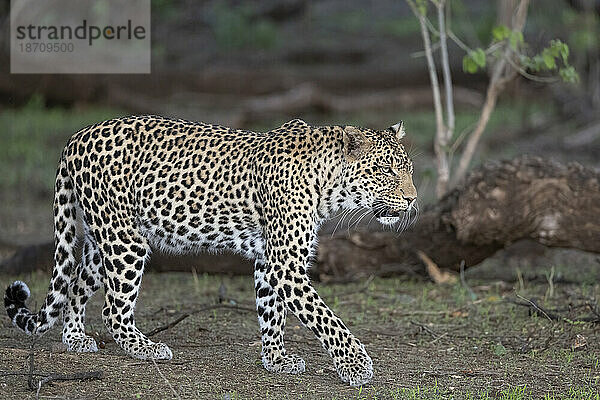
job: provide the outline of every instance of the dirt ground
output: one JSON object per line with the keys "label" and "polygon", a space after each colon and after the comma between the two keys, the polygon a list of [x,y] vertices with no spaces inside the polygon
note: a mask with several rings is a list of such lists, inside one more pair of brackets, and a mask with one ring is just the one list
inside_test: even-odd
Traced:
{"label": "dirt ground", "polygon": [[[106,345],[96,354],[76,354],[65,352],[60,341],[60,327],[55,327],[35,343],[35,379],[47,374],[103,371],[102,379],[87,382],[67,381],[42,386],[38,398],[101,399],[164,398],[251,399],[342,399],[346,398],[411,399],[597,399],[600,382],[600,324],[574,322],[577,317],[594,315],[594,302],[600,295],[600,286],[594,275],[577,275],[582,279],[575,281],[556,270],[546,269],[546,280],[519,273],[514,283],[485,278],[485,266],[481,270],[468,271],[466,284],[438,285],[419,278],[387,278],[346,285],[317,285],[321,294],[365,345],[374,361],[375,374],[372,383],[361,388],[350,388],[340,381],[328,356],[308,331],[293,317],[288,317],[287,348],[305,358],[308,371],[298,376],[271,374],[260,364],[260,338],[253,306],[253,285],[250,277],[196,276],[190,273],[149,274],[145,276],[136,315],[139,328],[146,333],[186,314],[191,314],[175,326],[152,337],[169,344],[174,354],[173,361],[155,364],[130,358],[108,337],[100,317],[102,294],[93,298],[88,308],[87,329]],[[5,316],[0,323],[0,397],[8,399],[35,398],[36,393],[27,388],[28,357],[31,340],[12,327]],[[32,290],[32,306],[42,302],[48,280],[48,275],[37,273],[24,276],[0,276],[0,287],[18,278],[25,280]],[[530,311],[523,299],[534,299],[548,309],[557,309],[566,319],[554,321]]]}

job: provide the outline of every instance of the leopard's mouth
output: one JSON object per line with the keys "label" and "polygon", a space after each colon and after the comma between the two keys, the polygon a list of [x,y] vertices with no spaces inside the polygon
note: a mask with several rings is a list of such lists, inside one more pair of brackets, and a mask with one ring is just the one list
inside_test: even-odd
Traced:
{"label": "leopard's mouth", "polygon": [[399,205],[396,207],[391,206],[381,199],[377,199],[371,204],[371,209],[375,219],[383,225],[393,225],[398,224],[399,228],[400,229],[404,230],[413,224],[417,219],[419,211],[415,201],[407,202],[407,205]]}
{"label": "leopard's mouth", "polygon": [[399,217],[376,217],[377,220],[383,225],[394,225],[400,221],[402,219]]}
{"label": "leopard's mouth", "polygon": [[386,209],[381,209],[375,210],[373,211],[376,218],[399,218],[401,215],[401,213],[397,211],[393,211],[388,208]]}
{"label": "leopard's mouth", "polygon": [[402,212],[398,211],[393,211],[388,207],[384,206],[384,205],[380,203],[373,206],[373,213],[375,217],[381,224],[386,225],[391,225],[395,224],[400,221],[402,216]]}

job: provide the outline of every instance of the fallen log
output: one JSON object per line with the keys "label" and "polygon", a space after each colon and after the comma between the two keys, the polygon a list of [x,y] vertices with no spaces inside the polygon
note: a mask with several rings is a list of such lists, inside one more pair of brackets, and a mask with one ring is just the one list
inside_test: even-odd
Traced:
{"label": "fallen log", "polygon": [[[464,259],[466,267],[474,266],[504,247],[521,239],[531,239],[547,246],[571,248],[600,253],[600,172],[574,163],[565,165],[535,157],[523,156],[510,161],[491,162],[473,171],[462,185],[449,193],[436,204],[425,209],[416,224],[404,233],[354,231],[348,236],[321,237],[314,274],[324,280],[354,280],[373,275],[385,276],[401,273],[423,273],[424,269],[417,252],[422,252],[441,268],[457,270]],[[148,269],[158,271],[190,271],[214,273],[249,274],[252,269],[252,262],[235,255],[223,255],[171,256],[155,253]],[[0,264],[0,272],[15,274],[37,269],[51,270],[53,245],[44,244],[20,249],[12,257]]]}
{"label": "fallen log", "polygon": [[[148,270],[159,272],[175,271],[184,272],[196,271],[198,273],[225,273],[234,275],[251,274],[253,269],[253,262],[235,254],[226,253],[220,254],[210,254],[204,253],[195,255],[175,256],[155,251],[152,255]],[[43,243],[19,248],[12,256],[0,263],[0,273],[13,275],[38,270],[51,272],[53,267],[54,249],[54,243]]]}
{"label": "fallen log", "polygon": [[385,232],[368,233],[354,232],[347,237],[323,238],[320,244],[318,264],[319,272],[324,277],[344,274],[350,277],[374,275],[386,275],[409,271],[425,271],[416,252],[422,251],[441,268],[457,270],[463,259],[467,267],[474,266],[504,247],[523,239],[530,239],[551,247],[571,248],[600,253],[600,172],[574,163],[565,165],[535,157],[524,156],[511,161],[491,162],[473,171],[462,185],[449,193],[436,204],[425,209],[415,226],[400,236]]}

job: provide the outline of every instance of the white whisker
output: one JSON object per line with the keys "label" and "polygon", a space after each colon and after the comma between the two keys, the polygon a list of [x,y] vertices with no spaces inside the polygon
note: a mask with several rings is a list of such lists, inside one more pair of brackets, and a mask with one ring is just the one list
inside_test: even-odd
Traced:
{"label": "white whisker", "polygon": [[370,211],[367,209],[360,217],[356,222],[354,225],[354,227],[358,227],[358,226],[360,222],[365,216],[369,214]]}
{"label": "white whisker", "polygon": [[336,225],[331,235],[332,238],[335,234],[338,228],[341,224],[345,217],[351,210],[352,209],[346,209],[342,211],[341,216]]}
{"label": "white whisker", "polygon": [[350,228],[352,219],[362,211],[362,208],[358,208],[356,209],[355,209],[351,216],[349,218],[347,222],[347,234],[350,235]]}

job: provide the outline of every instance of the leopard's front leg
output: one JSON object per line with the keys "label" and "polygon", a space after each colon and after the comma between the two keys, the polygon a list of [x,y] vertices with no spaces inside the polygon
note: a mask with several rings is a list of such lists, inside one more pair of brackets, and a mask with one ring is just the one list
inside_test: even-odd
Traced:
{"label": "leopard's front leg", "polygon": [[265,272],[266,268],[264,262],[256,261],[254,274],[255,280],[256,303],[259,325],[261,330],[262,348],[261,354],[264,367],[268,370],[273,372],[297,374],[305,372],[305,362],[301,357],[287,352],[284,343],[284,331],[286,320],[286,307],[284,303],[274,291],[265,279]]}
{"label": "leopard's front leg", "polygon": [[312,286],[307,275],[308,253],[305,249],[276,247],[277,243],[272,243],[267,249],[267,259],[265,275],[265,280],[287,307],[306,327],[312,331],[332,358],[336,369],[341,379],[353,386],[358,386],[369,382],[373,374],[373,364],[363,345],[348,329],[340,318],[336,316],[320,297]]}

